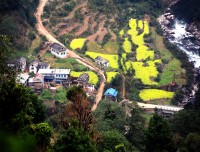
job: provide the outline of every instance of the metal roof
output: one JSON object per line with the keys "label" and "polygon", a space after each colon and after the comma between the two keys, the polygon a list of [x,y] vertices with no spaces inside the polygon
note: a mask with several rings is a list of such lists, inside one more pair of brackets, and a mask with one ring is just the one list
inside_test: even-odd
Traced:
{"label": "metal roof", "polygon": [[118,93],[118,91],[114,90],[116,89],[110,88],[109,89],[108,88],[104,94],[106,97],[106,95],[110,95],[116,97]]}
{"label": "metal roof", "polygon": [[71,69],[39,69],[38,73],[41,74],[70,74]]}
{"label": "metal roof", "polygon": [[53,43],[50,47],[57,51],[62,52],[62,51],[66,51],[66,48],[60,44],[56,43]]}

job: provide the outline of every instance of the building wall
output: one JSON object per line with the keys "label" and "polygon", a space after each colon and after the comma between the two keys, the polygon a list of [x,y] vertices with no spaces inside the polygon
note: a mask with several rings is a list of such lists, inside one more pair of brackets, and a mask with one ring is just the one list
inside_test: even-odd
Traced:
{"label": "building wall", "polygon": [[67,57],[67,51],[59,52],[55,51],[52,47],[51,49],[51,53],[57,57],[59,58],[63,58]]}
{"label": "building wall", "polygon": [[37,72],[37,67],[31,65],[30,67],[29,65],[29,73],[33,72],[35,75]]}

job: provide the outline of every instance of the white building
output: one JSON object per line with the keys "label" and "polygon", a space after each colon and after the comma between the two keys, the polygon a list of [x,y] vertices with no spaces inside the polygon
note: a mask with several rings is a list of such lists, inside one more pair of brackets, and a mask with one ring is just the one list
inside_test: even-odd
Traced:
{"label": "white building", "polygon": [[29,73],[32,73],[32,71],[35,75],[37,73],[38,61],[35,60],[33,61],[29,64]]}
{"label": "white building", "polygon": [[98,56],[94,59],[96,63],[104,66],[109,67],[109,61],[99,56]]}
{"label": "white building", "polygon": [[24,73],[22,74],[17,75],[16,79],[16,83],[25,85],[26,87],[28,83],[29,75],[26,73]]}
{"label": "white building", "polygon": [[68,80],[70,73],[71,70],[69,69],[39,69],[38,73],[43,75],[44,77],[44,81],[47,82],[55,82],[59,83],[66,82]]}
{"label": "white building", "polygon": [[50,47],[50,50],[52,54],[59,58],[63,58],[67,57],[67,49],[63,46],[57,43],[53,43]]}
{"label": "white building", "polygon": [[32,73],[32,71],[35,75],[37,73],[38,69],[41,69],[39,68],[44,69],[49,69],[50,68],[50,64],[46,62],[39,62],[36,60],[32,60],[34,61],[30,62],[29,67],[29,73]]}

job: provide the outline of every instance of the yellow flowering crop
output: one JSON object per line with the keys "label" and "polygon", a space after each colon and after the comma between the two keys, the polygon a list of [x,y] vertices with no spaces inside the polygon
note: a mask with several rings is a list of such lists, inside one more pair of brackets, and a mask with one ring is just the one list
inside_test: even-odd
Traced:
{"label": "yellow flowering crop", "polygon": [[146,85],[157,85],[158,83],[150,79],[153,77],[153,78],[157,77],[158,73],[157,69],[156,68],[155,63],[151,61],[149,61],[149,65],[147,66],[142,66],[145,64],[142,62],[132,62],[132,67],[133,67],[135,71],[135,75],[134,79],[135,78],[141,79],[142,83]]}
{"label": "yellow flowering crop", "polygon": [[174,94],[174,92],[170,92],[162,90],[154,89],[143,89],[145,90],[141,90],[139,95],[142,100],[145,101],[153,100],[158,99],[169,99],[173,98]]}
{"label": "yellow flowering crop", "polygon": [[136,21],[138,20],[134,19],[130,19],[129,22],[129,27],[132,29],[136,29],[137,27],[137,22]]}
{"label": "yellow flowering crop", "polygon": [[128,71],[132,66],[130,61],[129,61],[125,63],[125,66]]}
{"label": "yellow flowering crop", "polygon": [[132,48],[132,44],[131,43],[128,39],[129,38],[125,38],[125,40],[123,44],[123,48],[126,53],[130,53]]}
{"label": "yellow flowering crop", "polygon": [[112,80],[113,79],[114,79],[117,74],[120,74],[117,72],[106,72],[107,81],[109,84]]}
{"label": "yellow flowering crop", "polygon": [[100,53],[92,52],[88,52],[87,50],[86,55],[87,55],[94,59],[98,56],[102,56],[101,57],[106,59],[109,60],[110,67],[112,68],[116,68],[116,70],[119,66],[118,65],[118,55],[108,55]]}
{"label": "yellow flowering crop", "polygon": [[148,58],[153,59],[154,57],[154,51],[148,51],[148,48],[144,45],[140,45],[136,50],[136,54],[137,52],[136,57],[137,61],[144,60]]}
{"label": "yellow flowering crop", "polygon": [[143,34],[149,34],[149,26],[147,21],[144,21],[144,30]]}
{"label": "yellow flowering crop", "polygon": [[72,77],[79,77],[81,74],[86,73],[89,75],[89,83],[96,85],[97,84],[99,80],[97,74],[91,71],[83,72],[79,72],[71,71],[70,74]]}
{"label": "yellow flowering crop", "polygon": [[138,27],[141,29],[143,29],[143,22],[144,21],[140,20],[138,22]]}
{"label": "yellow flowering crop", "polygon": [[79,38],[77,39],[73,39],[70,44],[70,47],[74,50],[79,49],[77,48],[82,49],[82,47],[83,47],[86,40],[85,38]]}
{"label": "yellow flowering crop", "polygon": [[122,53],[122,57],[125,61],[126,59],[127,54],[126,53]]}
{"label": "yellow flowering crop", "polygon": [[124,33],[124,29],[122,29],[119,33],[120,37],[122,37],[123,36],[125,32]]}

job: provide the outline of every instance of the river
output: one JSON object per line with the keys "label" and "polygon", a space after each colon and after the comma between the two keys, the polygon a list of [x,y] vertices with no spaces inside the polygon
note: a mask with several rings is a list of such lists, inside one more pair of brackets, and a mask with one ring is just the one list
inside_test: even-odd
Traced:
{"label": "river", "polygon": [[[199,53],[200,47],[196,42],[194,39],[194,36],[186,30],[187,26],[187,23],[174,17],[173,19],[167,19],[165,14],[159,17],[158,20],[162,27],[164,32],[164,36],[168,38],[169,41],[177,46],[188,55],[189,60],[193,62],[195,67],[198,68],[200,67],[200,57]],[[166,25],[166,20],[169,21]]]}
{"label": "river", "polygon": [[[178,19],[172,14],[168,12],[162,15],[158,18],[158,22],[159,22],[163,30],[163,34],[169,41],[177,46],[184,52],[187,54],[189,61],[193,62],[194,66],[197,70],[196,69],[197,73],[195,74],[200,74],[198,73],[198,69],[200,69],[200,56],[199,51],[200,53],[200,47],[192,34],[193,33],[188,32],[187,29],[187,23],[183,21]],[[198,82],[194,81],[192,85],[189,89],[190,90],[187,89],[190,93],[185,94],[180,105],[182,106],[191,101],[195,99],[195,95],[198,89]]]}

